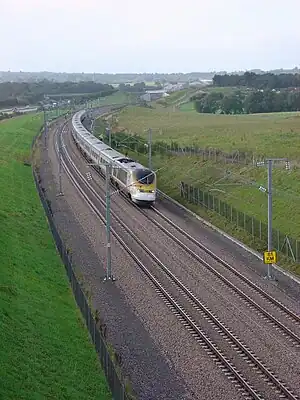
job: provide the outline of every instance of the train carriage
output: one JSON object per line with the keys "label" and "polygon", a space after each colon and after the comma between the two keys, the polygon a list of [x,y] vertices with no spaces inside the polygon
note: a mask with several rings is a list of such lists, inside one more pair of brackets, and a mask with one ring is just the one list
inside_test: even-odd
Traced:
{"label": "train carriage", "polygon": [[72,119],[72,135],[76,144],[88,159],[90,159],[94,164],[98,164],[101,171],[105,175],[106,164],[111,163],[111,179],[113,184],[120,190],[127,194],[131,201],[139,205],[148,204],[154,204],[156,197],[156,176],[155,172],[143,166],[143,165],[111,148],[105,143],[94,136],[84,127],[81,121],[85,113],[84,110],[76,113]]}

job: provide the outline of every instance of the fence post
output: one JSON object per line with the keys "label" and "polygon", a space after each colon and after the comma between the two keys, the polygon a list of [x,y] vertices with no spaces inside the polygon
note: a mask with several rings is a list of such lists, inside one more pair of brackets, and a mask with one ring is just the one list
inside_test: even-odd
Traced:
{"label": "fence post", "polygon": [[252,237],[254,237],[255,236],[254,231],[254,220],[252,215],[251,219],[252,227]]}
{"label": "fence post", "polygon": [[259,222],[259,229],[260,237],[259,235],[261,241],[262,237],[262,223],[260,219]]}
{"label": "fence post", "polygon": [[232,205],[230,205],[230,210],[231,220],[231,224],[233,221],[233,214]]}
{"label": "fence post", "polygon": [[198,204],[200,204],[200,191],[198,186],[197,191],[197,196]]}

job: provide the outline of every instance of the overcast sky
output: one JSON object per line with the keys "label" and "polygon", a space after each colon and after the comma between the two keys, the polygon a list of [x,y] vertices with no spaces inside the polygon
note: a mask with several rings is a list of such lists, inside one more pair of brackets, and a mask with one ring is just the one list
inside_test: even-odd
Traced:
{"label": "overcast sky", "polygon": [[136,0],[1,0],[1,18],[0,29],[1,45],[0,70],[29,71],[45,70],[59,72],[179,72],[225,70],[229,71],[259,68],[267,70],[281,67],[292,68],[300,65],[300,0],[184,0],[152,0],[148,1]]}

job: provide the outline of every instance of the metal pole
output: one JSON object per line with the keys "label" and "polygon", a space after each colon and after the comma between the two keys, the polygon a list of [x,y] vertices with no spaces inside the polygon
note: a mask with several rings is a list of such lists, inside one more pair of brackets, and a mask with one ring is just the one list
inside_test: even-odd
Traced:
{"label": "metal pole", "polygon": [[[272,160],[269,159],[268,162],[268,251],[272,251],[272,200]],[[268,264],[268,278],[271,280],[272,276],[271,265],[273,268],[273,264]]]}
{"label": "metal pole", "polygon": [[109,141],[109,145],[111,148],[111,131],[110,127],[106,128],[108,129]]}
{"label": "metal pole", "polygon": [[44,131],[45,147],[46,147],[47,131],[47,119],[46,110],[44,106]]}
{"label": "metal pole", "polygon": [[148,133],[148,161],[149,169],[152,170],[152,130],[153,129],[149,128]]}
{"label": "metal pole", "polygon": [[107,247],[107,261],[106,272],[106,276],[105,280],[110,280],[112,279],[111,272],[111,247],[110,230],[110,226],[111,222],[110,217],[111,217],[110,212],[110,182],[111,166],[110,164],[106,164],[106,225]]}
{"label": "metal pole", "polygon": [[62,161],[61,148],[61,144],[59,141],[59,196],[62,196],[63,195],[62,188]]}

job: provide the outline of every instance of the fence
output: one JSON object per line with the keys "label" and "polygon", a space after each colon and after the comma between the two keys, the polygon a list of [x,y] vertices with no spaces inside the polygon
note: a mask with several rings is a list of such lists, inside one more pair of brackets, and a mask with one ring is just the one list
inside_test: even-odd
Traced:
{"label": "fence", "polygon": [[252,152],[245,152],[237,150],[233,151],[229,153],[215,148],[209,148],[187,147],[179,147],[178,149],[174,149],[170,146],[167,151],[175,155],[192,156],[196,156],[200,158],[204,161],[210,160],[215,162],[230,163],[247,165],[250,164],[254,164],[259,161],[263,160],[263,156],[255,157]]}
{"label": "fence", "polygon": [[[238,210],[231,205],[223,201],[209,193],[205,192],[200,189],[181,182],[180,185],[180,196],[192,204],[196,204],[216,212],[238,227],[243,229],[255,238],[260,239],[264,244],[264,248],[267,248],[268,228],[267,224],[250,216],[245,213]],[[272,234],[273,247],[288,257],[292,258],[294,262],[300,262],[299,245],[299,241],[284,234],[278,230],[273,229]]]}
{"label": "fence", "polygon": [[[116,367],[109,352],[104,339],[97,326],[97,324],[82,288],[76,277],[72,264],[71,259],[59,234],[54,222],[51,206],[44,193],[43,189],[40,184],[40,181],[36,172],[33,167],[33,175],[36,186],[49,223],[50,228],[56,244],[57,249],[65,266],[66,272],[71,285],[76,302],[85,320],[91,338],[96,350],[113,396],[113,400],[129,400],[129,397],[125,390],[125,387],[116,371]],[[40,133],[33,139],[32,146],[34,146],[36,139]]]}

